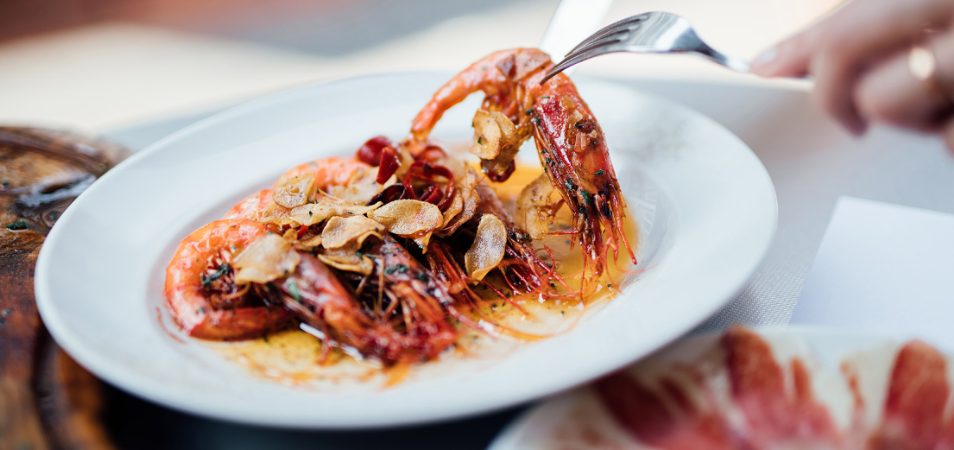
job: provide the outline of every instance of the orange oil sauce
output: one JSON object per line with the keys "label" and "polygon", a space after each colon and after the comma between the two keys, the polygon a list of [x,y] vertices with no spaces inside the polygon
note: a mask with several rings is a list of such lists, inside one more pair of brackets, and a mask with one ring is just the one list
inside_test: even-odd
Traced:
{"label": "orange oil sauce", "polygon": [[[571,328],[589,306],[595,306],[616,296],[624,286],[635,278],[635,268],[626,249],[621,248],[615,259],[611,253],[607,268],[599,279],[585,281],[583,276],[584,258],[579,246],[575,244],[575,236],[551,235],[535,242],[536,247],[546,246],[552,252],[558,273],[563,281],[563,285],[556,282],[551,286],[566,297],[542,300],[537,296],[518,296],[512,299],[513,304],[501,301],[491,303],[491,312],[496,320],[525,331],[551,335]],[[491,184],[507,208],[514,212],[517,199],[523,188],[544,172],[538,164],[518,164],[508,181]],[[638,245],[638,230],[631,214],[627,211],[624,221],[624,233],[634,251]],[[561,208],[551,224],[551,230],[570,229],[571,216],[567,208]]]}
{"label": "orange oil sauce", "polygon": [[[507,301],[487,301],[483,313],[495,322],[542,338],[563,332],[573,327],[589,307],[610,299],[635,277],[634,267],[626,251],[622,249],[600,279],[588,281],[581,296],[583,257],[578,245],[572,245],[574,237],[553,235],[537,241],[537,246],[545,245],[552,251],[558,270],[565,284],[557,287],[561,292],[571,294],[565,298],[542,301],[537,296],[519,296]],[[374,378],[385,386],[391,385],[420,369],[403,367],[382,371],[380,365],[366,361],[358,361],[336,350],[325,351],[320,340],[302,331],[290,330],[270,335],[266,338],[246,341],[210,344],[231,360],[245,367],[254,375],[285,384],[299,386],[339,385],[344,382],[366,382]],[[497,339],[477,330],[463,330],[454,351],[441,357],[471,359],[478,357],[492,359],[512,352],[519,344],[510,339]],[[521,189],[542,173],[540,165],[520,165],[506,182],[492,185],[507,207],[513,209]],[[627,239],[635,250],[638,242],[637,226],[628,213],[624,223]],[[554,218],[554,228],[568,227],[570,217],[565,208]],[[491,292],[482,292],[486,299],[497,298]]]}

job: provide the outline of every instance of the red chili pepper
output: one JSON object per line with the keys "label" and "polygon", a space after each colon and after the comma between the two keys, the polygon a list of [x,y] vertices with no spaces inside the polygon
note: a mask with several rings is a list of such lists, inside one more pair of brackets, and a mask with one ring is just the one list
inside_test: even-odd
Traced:
{"label": "red chili pepper", "polygon": [[417,155],[416,160],[432,163],[436,162],[446,157],[446,153],[441,147],[431,144],[422,151]]}
{"label": "red chili pepper", "polygon": [[379,158],[378,165],[379,168],[376,179],[377,183],[382,184],[388,180],[397,170],[400,166],[400,160],[398,156],[397,151],[394,147],[388,146],[382,148]]}
{"label": "red chili pepper", "polygon": [[368,140],[356,151],[356,157],[363,162],[373,166],[377,166],[381,159],[381,154],[384,148],[393,145],[387,137],[378,135]]}
{"label": "red chili pepper", "polygon": [[482,161],[481,166],[485,175],[492,181],[497,182],[502,182],[507,180],[512,174],[515,170],[515,162],[511,161],[508,167],[501,173],[499,173],[489,169],[489,166],[485,163],[489,162],[485,160],[486,161]]}
{"label": "red chili pepper", "polygon": [[297,238],[299,239],[307,233],[309,229],[309,226],[305,225],[301,225],[298,230],[297,233]]}
{"label": "red chili pepper", "polygon": [[438,187],[434,185],[428,185],[423,192],[419,196],[420,200],[430,203],[436,204],[437,200],[441,199],[441,193]]}
{"label": "red chili pepper", "polygon": [[444,191],[443,198],[436,204],[443,213],[450,207],[456,192],[456,186],[452,184],[449,184]]}
{"label": "red chili pepper", "polygon": [[377,202],[388,203],[395,200],[409,198],[406,194],[406,187],[402,184],[392,184],[373,197],[369,202],[369,204],[373,204]]}
{"label": "red chili pepper", "polygon": [[454,178],[453,172],[445,166],[432,164],[419,160],[412,164],[405,178],[407,180],[416,180],[428,182],[433,182],[436,178],[443,177],[449,182],[453,182]]}
{"label": "red chili pepper", "polygon": [[405,179],[401,181],[404,188],[404,198],[409,199],[413,199],[411,200],[418,199],[409,180],[406,176]]}

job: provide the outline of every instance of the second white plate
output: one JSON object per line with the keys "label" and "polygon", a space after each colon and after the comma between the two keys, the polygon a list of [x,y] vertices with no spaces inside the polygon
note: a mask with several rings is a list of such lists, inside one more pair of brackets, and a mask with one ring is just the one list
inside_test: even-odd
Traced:
{"label": "second white plate", "polygon": [[[179,240],[201,224],[221,215],[234,201],[263,186],[289,166],[318,157],[350,153],[372,134],[405,135],[409,120],[449,73],[411,73],[373,76],[299,88],[263,98],[201,122],[166,139],[126,161],[97,182],[66,211],[48,237],[37,264],[36,295],[42,318],[58,342],[84,366],[117,386],[167,406],[209,416],[250,423],[300,427],[352,428],[406,424],[458,417],[507,406],[571,387],[620,367],[674,339],[716,311],[741,288],[766,252],[776,227],[777,206],[773,186],[762,164],[738,138],[703,116],[663,100],[639,94],[623,86],[596,81],[580,83],[580,90],[603,126],[624,193],[640,228],[640,275],[618,298],[595,310],[569,332],[519,349],[479,367],[456,359],[436,361],[424,376],[416,377],[393,388],[359,384],[319,390],[287,386],[253,376],[197,340],[176,341],[165,332],[156,317],[164,302],[162,292],[165,266]],[[470,137],[470,119],[478,101],[473,99],[446,115],[434,136],[446,142],[464,142]]]}

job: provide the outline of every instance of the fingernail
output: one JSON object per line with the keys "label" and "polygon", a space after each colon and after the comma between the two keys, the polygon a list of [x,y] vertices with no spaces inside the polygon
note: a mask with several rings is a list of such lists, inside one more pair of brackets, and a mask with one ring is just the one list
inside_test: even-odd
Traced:
{"label": "fingernail", "polygon": [[751,68],[753,72],[758,72],[762,71],[767,68],[776,60],[778,55],[778,51],[777,47],[773,47],[769,49],[764,51],[755,58],[752,62]]}
{"label": "fingernail", "polygon": [[863,121],[858,120],[857,122],[853,120],[846,123],[846,127],[851,134],[856,137],[861,137],[866,133],[867,129],[867,124]]}

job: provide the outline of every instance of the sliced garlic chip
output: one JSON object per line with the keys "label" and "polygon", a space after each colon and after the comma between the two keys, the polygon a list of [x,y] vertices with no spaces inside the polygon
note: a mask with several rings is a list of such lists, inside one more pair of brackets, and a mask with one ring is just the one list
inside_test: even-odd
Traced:
{"label": "sliced garlic chip", "polygon": [[402,199],[390,202],[368,213],[368,217],[384,225],[390,233],[402,236],[419,236],[437,229],[442,225],[443,219],[440,209],[435,205],[423,201]]}
{"label": "sliced garlic chip", "polygon": [[236,270],[235,280],[238,285],[251,282],[260,283],[266,283],[288,275],[294,271],[300,260],[300,255],[292,249],[291,244],[280,236],[273,234],[268,234],[252,243],[233,260],[233,266]]}
{"label": "sliced garlic chip", "polygon": [[[444,225],[442,229],[447,230],[455,223],[455,219],[463,210],[464,204],[463,197],[461,192],[455,192],[451,203],[443,213],[443,217]],[[456,231],[456,228],[445,233],[448,235],[453,234],[453,231]]]}
{"label": "sliced garlic chip", "polygon": [[368,206],[351,203],[328,197],[323,197],[317,202],[299,206],[291,210],[289,217],[297,223],[303,225],[313,225],[321,222],[331,217],[341,216],[344,217],[358,215],[362,215],[378,207],[380,203]]}
{"label": "sliced garlic chip", "polygon": [[355,248],[360,248],[360,246],[366,238],[373,235],[376,236],[386,228],[379,223],[364,216],[355,215],[348,217],[333,217],[329,219],[322,232],[321,237],[322,246],[329,249],[334,249],[343,247],[353,243]]}
{"label": "sliced garlic chip", "polygon": [[341,248],[326,250],[317,256],[320,260],[327,265],[339,270],[369,275],[374,270],[374,261],[368,256],[359,254],[356,246],[349,246]]}
{"label": "sliced garlic chip", "polygon": [[[445,214],[445,220],[440,234],[444,236],[450,236],[461,226],[472,219],[475,214],[479,204],[479,196],[477,191],[480,177],[473,169],[467,168],[464,176],[456,178],[457,182],[457,190],[454,200]],[[459,207],[456,203],[459,197],[460,201]],[[450,218],[446,215],[450,212]],[[458,206],[460,210],[455,210]]]}
{"label": "sliced garlic chip", "polygon": [[433,233],[432,232],[428,232],[423,235],[418,237],[413,238],[413,240],[418,246],[422,252],[426,254],[431,237]]}
{"label": "sliced garlic chip", "polygon": [[295,244],[295,248],[302,250],[310,250],[319,246],[321,246],[322,242],[321,235],[316,235],[309,238],[302,240],[297,241]]}
{"label": "sliced garlic chip", "polygon": [[480,219],[474,241],[469,249],[465,254],[465,269],[472,280],[477,281],[481,280],[503,260],[507,239],[506,228],[500,219],[491,214],[484,214]]}
{"label": "sliced garlic chip", "polygon": [[546,174],[542,174],[523,189],[518,197],[515,217],[517,225],[524,230],[534,239],[539,239],[549,233],[550,226],[557,209],[561,204],[561,200]]}
{"label": "sliced garlic chip", "polygon": [[505,115],[498,111],[489,111],[482,108],[477,110],[473,118],[474,138],[474,144],[470,151],[480,158],[488,160],[496,158],[505,148],[513,146],[517,130],[512,121]]}
{"label": "sliced garlic chip", "polygon": [[280,182],[280,184],[275,186],[273,194],[273,201],[277,204],[287,208],[293,208],[304,204],[308,202],[309,198],[313,193],[315,189],[315,178],[313,174],[309,173],[294,176]]}

